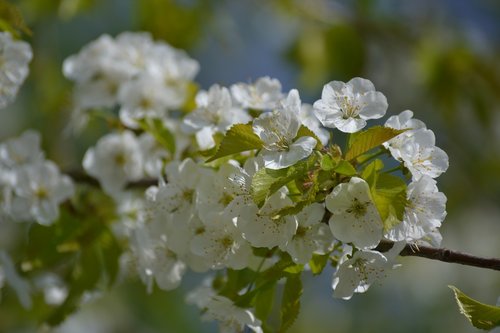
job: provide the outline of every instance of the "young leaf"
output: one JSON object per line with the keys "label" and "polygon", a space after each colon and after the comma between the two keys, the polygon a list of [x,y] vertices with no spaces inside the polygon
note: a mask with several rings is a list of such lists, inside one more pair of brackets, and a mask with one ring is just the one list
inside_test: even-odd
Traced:
{"label": "young leaf", "polygon": [[333,169],[336,165],[336,163],[330,155],[323,155],[321,158],[320,165],[321,169],[325,171],[328,171],[333,170]]}
{"label": "young leaf", "polygon": [[378,126],[374,126],[367,130],[351,134],[349,142],[349,148],[345,156],[345,160],[352,160],[358,156],[376,147],[400,134],[407,130],[398,130],[386,127]]}
{"label": "young leaf", "polygon": [[348,176],[353,176],[357,174],[357,173],[356,169],[352,166],[352,164],[345,160],[340,160],[337,165],[332,169],[337,173]]}
{"label": "young leaf", "polygon": [[205,162],[210,162],[222,157],[238,153],[245,151],[256,149],[260,149],[263,147],[263,143],[261,140],[253,131],[251,123],[246,124],[236,124],[231,127],[226,133],[215,154]]}
{"label": "young leaf", "polygon": [[313,254],[313,255],[310,261],[309,260],[309,265],[313,274],[313,275],[317,275],[321,273],[326,265],[328,261],[330,255],[328,254],[321,255],[319,254]]}
{"label": "young leaf", "polygon": [[500,326],[500,307],[485,304],[477,301],[471,298],[455,287],[450,285],[449,287],[453,290],[460,311],[471,323],[474,327],[485,330],[489,330]]}
{"label": "young leaf", "polygon": [[301,161],[294,165],[287,168],[275,170],[266,168],[258,170],[255,174],[252,179],[251,189],[254,202],[259,206],[263,204],[267,198],[277,191],[283,186],[287,184],[293,180],[304,176],[314,163],[316,158],[313,154],[309,159]]}
{"label": "young leaf", "polygon": [[375,186],[371,188],[371,193],[376,207],[383,221],[385,231],[390,229],[402,221],[407,200],[406,197],[406,191],[407,187],[405,182],[398,177],[388,174],[379,174]]}
{"label": "young leaf", "polygon": [[281,308],[281,323],[280,332],[284,332],[292,326],[296,319],[300,311],[300,298],[303,291],[302,282],[300,274],[293,274],[288,276],[285,285],[283,293]]}
{"label": "young leaf", "polygon": [[276,283],[271,283],[273,284],[266,285],[259,290],[255,297],[255,305],[254,303],[256,317],[260,319],[263,322],[265,322],[271,313],[274,302],[274,299],[276,287]]}

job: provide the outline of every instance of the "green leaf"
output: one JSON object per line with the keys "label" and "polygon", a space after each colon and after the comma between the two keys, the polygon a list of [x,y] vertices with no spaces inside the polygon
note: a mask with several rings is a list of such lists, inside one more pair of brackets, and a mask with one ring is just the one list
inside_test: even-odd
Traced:
{"label": "green leaf", "polygon": [[488,305],[477,301],[473,299],[466,295],[456,287],[450,285],[449,287],[453,290],[458,305],[461,313],[469,320],[474,327],[485,330],[490,330],[496,327],[500,327],[500,307],[496,306]]}
{"label": "green leaf", "polygon": [[332,169],[337,173],[348,176],[355,176],[357,173],[356,169],[354,168],[352,164],[345,160],[340,160],[337,165]]}
{"label": "green leaf", "polygon": [[352,160],[358,156],[376,147],[402,133],[407,130],[398,130],[386,127],[379,126],[375,126],[364,131],[358,132],[351,134],[349,142],[349,148],[345,156],[345,160]]}
{"label": "green leaf", "polygon": [[298,316],[300,309],[300,298],[303,291],[302,282],[300,274],[294,274],[289,276],[288,276],[285,284],[281,306],[281,326],[278,332],[284,332],[288,330],[293,324]]}
{"label": "green leaf", "polygon": [[318,150],[323,148],[323,146],[316,134],[307,127],[305,125],[301,125],[297,133],[295,140],[296,140],[301,137],[313,137],[317,142],[315,149],[319,149]]}
{"label": "green leaf", "polygon": [[254,133],[251,123],[246,124],[236,124],[231,127],[226,133],[215,154],[205,162],[210,162],[222,157],[238,153],[245,151],[256,149],[260,149],[263,147],[263,143],[261,139]]}
{"label": "green leaf", "polygon": [[302,272],[304,268],[304,265],[300,264],[295,264],[297,265],[292,265],[284,269],[284,272],[292,274],[297,274]]}
{"label": "green leaf", "polygon": [[406,191],[407,187],[406,183],[400,178],[389,174],[379,174],[375,188],[370,189],[375,204],[384,224],[384,229],[389,230],[402,221],[407,201]]}
{"label": "green leaf", "polygon": [[375,205],[379,213],[384,225],[384,230],[389,230],[402,221],[407,201],[406,195],[407,185],[402,179],[396,176],[380,172],[384,167],[383,161],[376,159],[365,167],[362,173],[362,178],[366,180],[370,187],[370,191]]}
{"label": "green leaf", "polygon": [[14,36],[19,37],[19,31],[27,35],[32,35],[30,30],[25,23],[21,13],[16,7],[5,0],[0,0],[0,30],[6,30],[12,33]]}
{"label": "green leaf", "polygon": [[333,169],[336,165],[337,164],[330,155],[326,154],[321,157],[320,166],[322,170],[327,171],[333,170]]}
{"label": "green leaf", "polygon": [[155,138],[157,142],[161,144],[163,148],[164,148],[174,156],[176,149],[175,137],[168,128],[166,128],[162,120],[158,118],[151,119],[149,118],[147,119],[142,119],[138,121],[139,124],[143,130],[147,132]]}
{"label": "green leaf", "polygon": [[280,189],[281,187],[286,185],[293,180],[303,177],[314,164],[316,159],[315,155],[311,155],[307,160],[300,161],[296,164],[287,168],[275,170],[264,168],[257,171],[252,179],[251,189],[254,202],[260,207],[264,203],[266,199]]}
{"label": "green leaf", "polygon": [[380,170],[384,169],[384,165],[383,163],[380,159],[376,159],[367,165],[364,169],[361,174],[361,178],[363,178],[368,183],[370,187],[375,187],[379,174]]}
{"label": "green leaf", "polygon": [[328,261],[330,255],[328,254],[321,255],[319,254],[313,254],[313,255],[310,261],[309,260],[309,265],[313,274],[314,275],[318,275],[322,272]]}
{"label": "green leaf", "polygon": [[267,321],[267,319],[271,313],[274,302],[274,299],[276,287],[276,283],[271,283],[261,288],[255,297],[254,303],[255,313],[256,317],[260,319],[263,322]]}

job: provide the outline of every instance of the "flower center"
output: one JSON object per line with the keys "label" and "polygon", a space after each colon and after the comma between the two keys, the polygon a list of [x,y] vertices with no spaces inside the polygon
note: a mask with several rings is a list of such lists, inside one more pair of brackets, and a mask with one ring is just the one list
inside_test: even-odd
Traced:
{"label": "flower center", "polygon": [[347,96],[343,96],[340,101],[341,110],[343,114],[343,119],[345,119],[354,118],[358,116],[360,110],[360,106],[352,102]]}
{"label": "flower center", "polygon": [[346,211],[347,213],[352,214],[357,218],[359,218],[365,216],[367,212],[367,208],[369,204],[369,202],[364,203],[360,202],[357,198],[353,198],[352,204]]}

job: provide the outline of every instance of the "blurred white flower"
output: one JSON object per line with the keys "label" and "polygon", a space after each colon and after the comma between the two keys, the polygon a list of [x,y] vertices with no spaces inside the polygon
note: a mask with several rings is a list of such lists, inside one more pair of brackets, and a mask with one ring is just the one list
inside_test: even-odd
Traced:
{"label": "blurred white flower", "polygon": [[20,167],[30,164],[34,164],[44,160],[44,154],[41,150],[40,146],[41,142],[41,138],[38,132],[31,130],[27,130],[18,137],[7,140],[0,144],[0,167],[3,167],[15,170]]}
{"label": "blurred white flower", "polygon": [[[73,195],[74,191],[74,185],[69,177],[61,174],[57,166],[52,161],[44,161],[46,162],[24,166],[16,175],[15,185],[14,190],[16,195],[27,203],[32,217],[39,223],[45,225],[50,225],[59,217],[59,204]],[[16,196],[12,201],[19,200]]]}
{"label": "blurred white flower", "polygon": [[349,82],[333,81],[324,86],[321,99],[314,103],[314,109],[317,117],[325,127],[332,128],[336,128],[343,132],[352,133],[359,131],[366,126],[366,120],[371,119],[377,119],[384,116],[388,106],[386,98],[381,92],[375,91],[375,88],[371,81],[360,78],[353,78]]}
{"label": "blurred white flower", "polygon": [[258,110],[274,109],[279,106],[279,103],[283,97],[281,83],[276,79],[266,76],[258,79],[252,84],[241,83],[233,84],[230,88],[233,98],[243,107]]}
{"label": "blurred white flower", "polygon": [[219,328],[221,333],[236,333],[243,332],[246,327],[257,333],[262,333],[261,323],[250,310],[238,307],[229,299],[223,296],[215,295],[210,299],[206,305],[204,314],[202,315],[202,319],[207,321],[216,320],[219,322]]}
{"label": "blurred white flower", "polygon": [[382,238],[383,223],[379,214],[372,200],[369,187],[367,182],[360,178],[352,177],[348,183],[344,183],[337,185],[329,195],[325,199],[326,207],[332,214],[329,223],[330,228],[335,238],[343,242],[348,243],[352,242],[356,247],[364,249],[376,247]]}
{"label": "blurred white flower", "polygon": [[139,180],[143,175],[142,157],[139,144],[137,139],[133,133],[129,131],[124,131],[120,133],[112,133],[100,138],[95,147],[88,149],[83,160],[83,167],[88,174],[97,178],[106,193],[113,195],[117,194],[122,191],[127,182]]}
{"label": "blurred white flower", "polygon": [[273,169],[279,169],[288,167],[309,156],[312,152],[317,143],[315,139],[307,136],[301,137],[294,141],[301,124],[298,117],[301,109],[301,101],[297,90],[291,90],[286,100],[282,101],[281,108],[262,114],[253,121],[253,130],[260,138],[264,144],[264,148],[262,154],[266,168]]}
{"label": "blurred white flower", "polygon": [[32,51],[30,45],[24,41],[14,40],[9,32],[0,32],[0,109],[3,108],[12,102],[16,95],[19,88],[26,78],[29,72],[28,65],[32,58]]}
{"label": "blurred white flower", "polygon": [[215,84],[207,91],[202,91],[197,94],[196,99],[197,108],[184,118],[184,129],[189,133],[196,133],[196,140],[201,150],[205,150],[215,147],[215,142],[212,136],[216,133],[225,133],[233,124],[240,123],[246,123],[252,119],[244,110],[233,106],[230,94],[227,88]]}

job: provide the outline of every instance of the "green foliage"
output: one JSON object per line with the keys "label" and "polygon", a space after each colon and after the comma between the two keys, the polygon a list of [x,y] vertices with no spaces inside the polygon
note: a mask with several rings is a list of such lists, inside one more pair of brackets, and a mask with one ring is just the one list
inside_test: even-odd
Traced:
{"label": "green foliage", "polygon": [[311,272],[315,275],[317,275],[321,274],[321,273],[328,262],[328,260],[330,256],[330,254],[325,254],[323,255],[314,253],[310,261],[309,262],[309,267],[311,268]]}
{"label": "green foliage", "polygon": [[260,149],[263,147],[263,143],[257,135],[253,131],[252,126],[249,122],[249,124],[235,124],[227,131],[220,144],[215,155],[208,159],[206,162],[210,162],[222,157],[231,155],[250,150],[256,149]]}
{"label": "green foliage", "polygon": [[284,332],[288,330],[293,324],[298,316],[300,309],[300,298],[303,292],[302,281],[300,273],[296,274],[292,274],[287,277],[284,289],[283,294],[281,305],[281,324],[279,332]]}
{"label": "green foliage", "polygon": [[85,189],[80,191],[73,202],[62,207],[60,219],[49,227],[34,224],[29,231],[29,240],[23,260],[31,267],[27,274],[34,275],[48,270],[60,274],[68,287],[68,296],[62,304],[54,309],[39,313],[39,321],[54,326],[60,324],[66,317],[77,309],[85,292],[93,291],[102,287],[111,287],[115,281],[119,268],[119,258],[122,252],[121,246],[107,225],[115,219],[113,212],[113,203],[110,199],[99,192]]}
{"label": "green foliage", "polygon": [[315,163],[316,159],[315,155],[311,155],[308,159],[300,161],[296,164],[287,168],[275,170],[264,168],[257,171],[253,177],[251,186],[252,196],[254,201],[258,206],[262,206],[267,198],[280,189],[281,187],[294,180],[302,177],[307,174],[307,173]]}
{"label": "green foliage", "polygon": [[401,178],[388,174],[380,172],[384,166],[381,160],[377,159],[365,167],[362,174],[362,178],[366,180],[369,184],[372,198],[384,224],[384,229],[388,230],[402,221],[405,208],[407,203],[406,194],[407,185]]}
{"label": "green foliage", "polygon": [[489,330],[500,326],[500,307],[485,304],[477,301],[471,298],[455,287],[450,285],[450,287],[454,293],[460,311],[471,323],[474,327],[485,330]]}
{"label": "green foliage", "polygon": [[295,140],[296,140],[301,137],[312,137],[316,140],[317,144],[316,143],[315,149],[317,149],[319,150],[323,148],[323,146],[316,134],[307,127],[303,125],[301,125],[297,133]]}
{"label": "green foliage", "polygon": [[190,4],[182,4],[181,2],[173,0],[135,0],[138,17],[138,24],[140,29],[152,32],[155,37],[166,41],[176,47],[183,48],[190,48],[198,41],[201,36],[203,29],[211,18],[212,6],[216,4],[216,1],[207,1],[195,0],[190,2]]}
{"label": "green foliage", "polygon": [[139,120],[138,123],[143,130],[153,136],[157,142],[161,144],[172,156],[175,154],[176,150],[175,136],[172,133],[164,124],[162,120],[158,118],[148,118]]}
{"label": "green foliage", "polygon": [[370,150],[379,146],[383,143],[406,131],[407,130],[398,130],[386,127],[379,126],[375,126],[366,130],[354,133],[351,134],[349,140],[349,148],[346,153],[345,158],[347,160],[352,160],[358,156]]}
{"label": "green foliage", "polygon": [[30,30],[25,23],[23,18],[17,7],[5,0],[0,0],[0,31],[8,31],[15,36],[19,37],[20,33],[31,35],[31,31]]}

